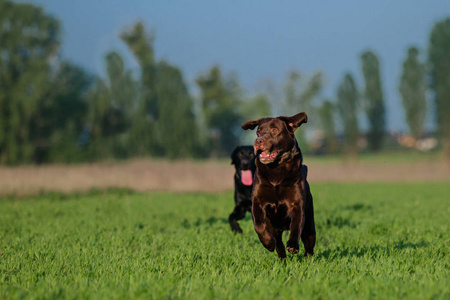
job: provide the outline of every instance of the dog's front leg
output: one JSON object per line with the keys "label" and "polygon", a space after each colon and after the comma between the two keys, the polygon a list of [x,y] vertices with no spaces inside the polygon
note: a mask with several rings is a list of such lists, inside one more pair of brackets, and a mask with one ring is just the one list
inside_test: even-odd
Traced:
{"label": "dog's front leg", "polygon": [[295,254],[299,252],[299,243],[301,234],[304,227],[305,219],[303,210],[301,206],[303,202],[302,200],[299,204],[295,204],[290,207],[288,213],[291,220],[290,227],[290,235],[286,245],[287,250],[292,254]]}
{"label": "dog's front leg", "polygon": [[265,248],[272,252],[274,251],[276,245],[276,241],[272,234],[271,235],[272,230],[272,226],[270,222],[266,217],[266,213],[264,208],[258,200],[254,198],[252,205],[252,216],[254,224],[254,228],[261,242]]}

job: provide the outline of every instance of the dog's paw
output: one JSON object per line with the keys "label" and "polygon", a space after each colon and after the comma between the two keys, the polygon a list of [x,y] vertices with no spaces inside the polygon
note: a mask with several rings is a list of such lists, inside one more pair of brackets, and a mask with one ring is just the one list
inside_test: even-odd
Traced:
{"label": "dog's paw", "polygon": [[299,251],[299,243],[295,241],[289,240],[286,244],[286,248],[289,253],[293,254],[297,254]]}
{"label": "dog's paw", "polygon": [[242,233],[241,225],[240,227],[237,221],[233,220],[231,222],[230,220],[230,224],[231,230],[235,233]]}
{"label": "dog's paw", "polygon": [[281,260],[285,260],[286,258],[286,253],[284,247],[283,248],[279,247],[276,247],[276,251],[278,256]]}
{"label": "dog's paw", "polygon": [[242,234],[243,233],[241,228],[237,222],[230,222],[230,225],[233,232],[236,233]]}

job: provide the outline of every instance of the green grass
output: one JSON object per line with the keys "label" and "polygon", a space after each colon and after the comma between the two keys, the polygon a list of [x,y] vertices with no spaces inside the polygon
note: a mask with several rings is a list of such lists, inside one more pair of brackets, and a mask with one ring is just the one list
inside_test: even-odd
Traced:
{"label": "green grass", "polygon": [[233,235],[226,220],[233,207],[232,193],[208,194],[136,193],[124,191],[95,192],[88,194],[62,195],[52,194],[22,198],[7,197],[0,200],[0,299],[78,299],[82,298],[101,299],[299,299],[303,298],[324,299],[450,299],[450,227],[450,183],[417,184],[312,184],[318,237],[315,256],[311,258],[289,255],[285,263],[263,248],[253,230],[250,216],[240,222],[244,231],[243,235]]}

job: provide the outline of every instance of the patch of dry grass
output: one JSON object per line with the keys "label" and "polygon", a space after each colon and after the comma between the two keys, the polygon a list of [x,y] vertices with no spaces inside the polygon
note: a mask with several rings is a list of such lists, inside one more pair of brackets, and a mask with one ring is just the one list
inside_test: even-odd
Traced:
{"label": "patch of dry grass", "polygon": [[[157,161],[145,159],[138,159],[125,162],[85,164],[68,166],[64,165],[55,165],[8,167],[0,167],[0,194],[5,195],[12,194],[23,195],[49,191],[54,191],[67,193],[95,189],[120,188],[127,188],[139,191],[207,192],[218,192],[232,189],[234,168],[226,161]],[[393,163],[385,162],[373,163],[363,162],[348,164],[338,161],[329,161],[325,163],[315,160],[310,163],[306,160],[309,170],[309,179],[310,183],[319,182],[395,182],[450,181],[450,170],[449,166],[438,160],[414,162],[399,162]]]}

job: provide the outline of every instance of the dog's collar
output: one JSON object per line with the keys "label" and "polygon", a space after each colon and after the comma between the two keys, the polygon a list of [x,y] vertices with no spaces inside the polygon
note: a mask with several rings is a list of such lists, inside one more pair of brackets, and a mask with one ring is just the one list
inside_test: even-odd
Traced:
{"label": "dog's collar", "polygon": [[279,163],[283,163],[289,160],[293,157],[300,153],[299,148],[297,143],[296,141],[293,147],[290,151],[283,153],[280,157]]}

